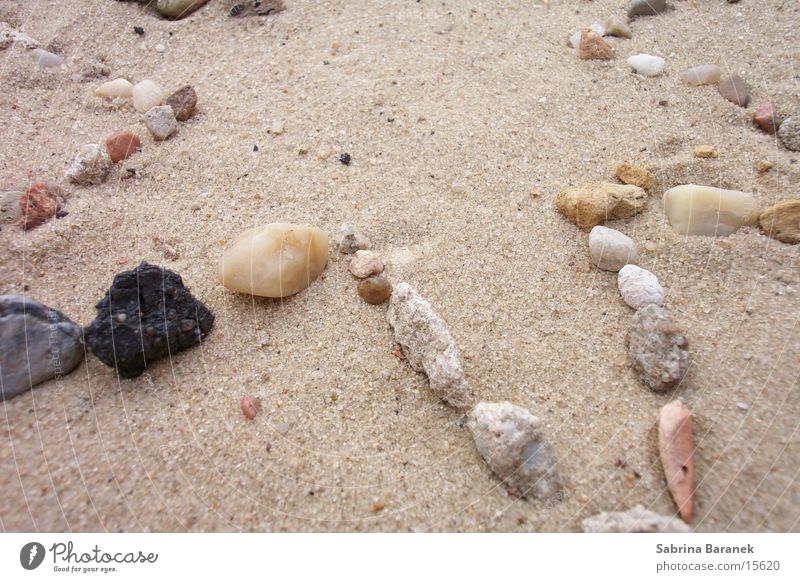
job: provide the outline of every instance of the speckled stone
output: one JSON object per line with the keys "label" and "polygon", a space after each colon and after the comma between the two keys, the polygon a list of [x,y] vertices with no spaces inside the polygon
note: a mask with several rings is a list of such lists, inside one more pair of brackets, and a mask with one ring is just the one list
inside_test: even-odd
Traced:
{"label": "speckled stone", "polygon": [[626,339],[628,352],[634,370],[645,385],[655,392],[664,392],[677,386],[683,379],[690,365],[690,354],[688,350],[688,341],[681,328],[673,324],[667,311],[661,307],[651,304],[637,310],[632,319]]}

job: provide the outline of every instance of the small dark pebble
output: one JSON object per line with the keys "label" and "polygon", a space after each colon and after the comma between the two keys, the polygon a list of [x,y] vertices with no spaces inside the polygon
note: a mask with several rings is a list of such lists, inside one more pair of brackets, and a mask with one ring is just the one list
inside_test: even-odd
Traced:
{"label": "small dark pebble", "polygon": [[255,152],[259,151],[259,150],[258,146],[254,144],[253,147],[253,151]]}
{"label": "small dark pebble", "polygon": [[668,101],[666,100],[662,100],[658,102],[659,106],[663,106],[664,107],[668,105]]}
{"label": "small dark pebble", "polygon": [[141,35],[140,36],[145,34],[145,31],[143,27],[139,26],[135,26],[134,25],[133,30],[137,35]]}
{"label": "small dark pebble", "polygon": [[342,164],[347,165],[349,165],[351,161],[351,157],[349,153],[344,153],[340,155],[339,160]]}

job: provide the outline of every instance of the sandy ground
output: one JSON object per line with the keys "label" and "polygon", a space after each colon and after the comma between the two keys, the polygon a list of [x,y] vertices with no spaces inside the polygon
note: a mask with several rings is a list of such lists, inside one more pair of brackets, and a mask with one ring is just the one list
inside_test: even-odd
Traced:
{"label": "sandy ground", "polygon": [[[800,389],[800,251],[747,228],[728,238],[682,237],[670,229],[660,207],[664,188],[690,181],[754,191],[762,207],[798,194],[800,159],[750,124],[754,104],[769,98],[782,110],[800,112],[800,9],[794,0],[672,1],[673,12],[633,22],[633,40],[610,39],[619,57],[610,63],[580,61],[565,41],[572,31],[622,11],[623,0],[514,2],[288,0],[288,10],[273,18],[228,19],[226,1],[216,0],[183,21],[167,22],[137,3],[89,0],[19,2],[0,0],[0,17],[77,63],[85,56],[104,57],[115,76],[155,80],[170,91],[190,82],[198,91],[200,112],[165,143],[155,144],[133,109],[111,109],[92,94],[97,83],[74,84],[68,72],[38,70],[20,48],[0,53],[3,185],[27,185],[30,179],[60,178],[76,147],[128,127],[143,135],[144,147],[101,186],[69,188],[68,215],[27,233],[8,227],[0,232],[0,293],[25,293],[87,325],[115,273],[147,260],[175,270],[216,315],[216,327],[204,345],[157,363],[137,380],[123,380],[92,356],[61,382],[49,382],[0,406],[0,529],[7,531],[578,531],[583,517],[640,503],[661,513],[674,513],[656,451],[655,423],[660,406],[678,396],[695,410],[698,531],[800,531]],[[389,261],[387,275],[415,285],[451,326],[478,399],[513,401],[542,418],[569,485],[562,503],[547,505],[510,498],[480,459],[460,415],[432,398],[424,378],[395,357],[383,307],[368,306],[358,296],[344,261],[333,251],[323,279],[291,299],[276,301],[231,294],[215,280],[215,265],[226,242],[247,227],[275,221],[311,223],[332,233],[341,222],[357,223]],[[618,297],[615,274],[595,270],[588,261],[587,236],[555,211],[554,198],[562,187],[611,177],[622,161],[648,164],[660,179],[646,211],[634,219],[611,224],[639,241],[642,265],[656,273],[667,291],[667,305],[690,338],[695,360],[687,381],[675,394],[656,395],[640,384],[626,363],[623,338],[632,312]],[[742,75],[753,87],[751,107],[743,110],[721,99],[715,87],[688,88],[676,79],[681,70],[709,61]],[[638,51],[663,55],[668,63],[665,75],[650,80],[632,74],[624,59]],[[261,396],[265,410],[254,422],[245,421],[237,403],[244,393]],[[695,159],[692,147],[712,143],[722,154],[717,160]],[[762,177],[754,167],[765,158],[776,166]],[[286,121],[283,135],[268,133],[275,119]],[[320,161],[315,152],[328,144],[335,155]],[[136,179],[121,180],[123,168],[136,168]],[[335,160],[342,151],[352,154],[350,167]]]}

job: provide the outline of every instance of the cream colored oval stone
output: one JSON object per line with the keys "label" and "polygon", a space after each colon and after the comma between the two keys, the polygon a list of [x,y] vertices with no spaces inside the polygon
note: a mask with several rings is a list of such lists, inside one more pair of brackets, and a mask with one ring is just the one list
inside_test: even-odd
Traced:
{"label": "cream colored oval stone", "polygon": [[663,198],[665,213],[671,226],[682,234],[714,236],[728,236],[742,226],[756,224],[759,214],[757,204],[752,194],[740,191],[730,190],[691,184],[674,187],[666,191]]}
{"label": "cream colored oval stone", "polygon": [[231,291],[266,297],[278,298],[290,296],[308,287],[322,272],[327,262],[329,240],[327,234],[318,228],[285,223],[273,223],[246,230],[225,250],[219,264],[219,277],[224,286]]}
{"label": "cream colored oval stone", "polygon": [[111,81],[105,82],[95,89],[95,95],[102,97],[115,98],[131,98],[133,94],[133,85],[127,80],[123,78],[118,78]]}
{"label": "cream colored oval stone", "polygon": [[161,104],[165,97],[164,93],[161,87],[151,80],[143,80],[132,87],[133,105],[137,112],[144,113]]}

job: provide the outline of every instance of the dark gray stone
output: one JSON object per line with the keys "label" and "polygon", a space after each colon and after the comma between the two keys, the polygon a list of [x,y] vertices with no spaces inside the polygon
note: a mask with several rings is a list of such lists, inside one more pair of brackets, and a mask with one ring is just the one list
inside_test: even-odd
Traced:
{"label": "dark gray stone", "polygon": [[627,13],[630,18],[634,18],[638,16],[646,16],[659,14],[667,9],[666,0],[633,0],[629,3]]}

